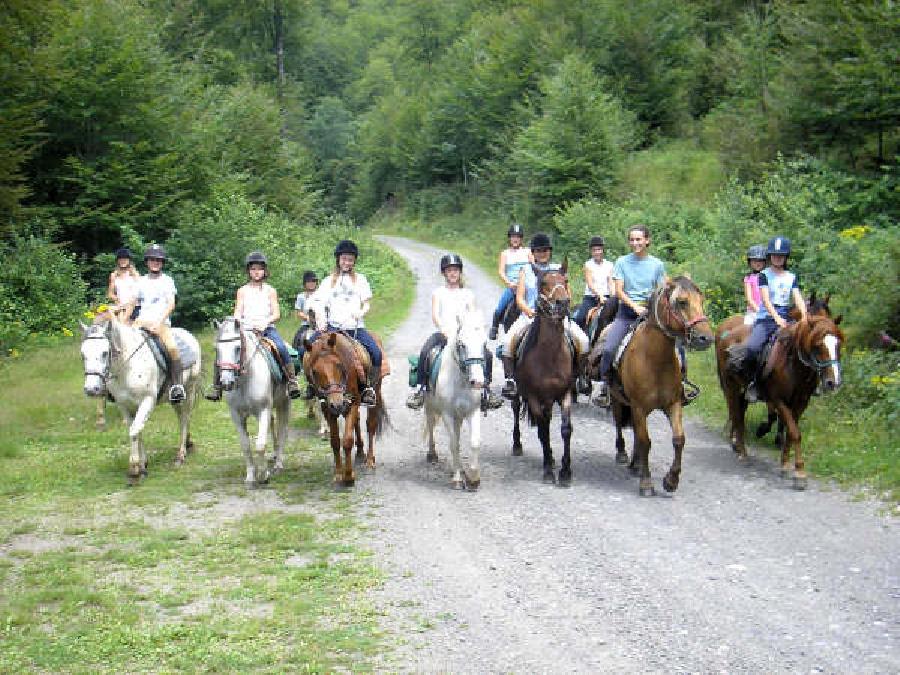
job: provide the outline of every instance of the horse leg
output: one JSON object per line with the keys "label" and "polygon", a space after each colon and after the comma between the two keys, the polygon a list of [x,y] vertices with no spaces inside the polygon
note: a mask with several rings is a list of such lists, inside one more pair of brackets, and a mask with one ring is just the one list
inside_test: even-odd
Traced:
{"label": "horse leg", "polygon": [[139,483],[142,474],[146,473],[146,454],[142,445],[141,433],[155,405],[155,398],[147,396],[142,400],[129,426],[129,434],[131,450],[130,454],[128,475],[130,484],[135,485]]}
{"label": "horse leg", "polygon": [[357,418],[354,432],[355,436],[355,443],[356,447],[355,462],[357,465],[361,465],[366,462],[365,446],[361,430],[361,414]]}
{"label": "horse leg", "polygon": [[559,485],[562,487],[570,487],[572,478],[570,450],[570,443],[573,427],[571,420],[571,407],[573,400],[571,392],[568,392],[563,398],[560,404],[561,412],[561,433],[564,447],[559,474]]}
{"label": "horse leg", "polygon": [[513,440],[512,451],[512,456],[520,456],[523,454],[523,450],[521,442],[520,425],[520,415],[522,402],[520,397],[517,396],[512,399],[511,404],[513,415],[513,427],[512,436]]}
{"label": "horse leg", "polygon": [[798,422],[801,411],[796,413],[785,403],[779,401],[776,405],[780,419],[784,422],[786,435],[782,451],[782,463],[781,474],[783,478],[787,478],[791,473],[790,458],[791,451],[793,448],[794,456],[793,487],[798,490],[805,490],[807,486],[807,476],[801,450],[801,435]]}
{"label": "horse leg", "polygon": [[180,466],[184,463],[189,444],[191,445],[189,429],[192,403],[190,398],[175,406],[179,420],[180,433],[179,446],[175,461],[176,465]]}
{"label": "horse leg", "polygon": [[655,491],[653,487],[649,465],[649,453],[651,444],[647,422],[648,412],[632,407],[632,420],[634,435],[634,447],[632,464],[639,474],[639,495],[645,497],[654,495]]}
{"label": "horse leg", "polygon": [[285,396],[276,400],[276,411],[274,429],[274,441],[275,459],[273,467],[273,473],[284,471],[284,463],[283,456],[284,450],[287,440],[287,430],[290,417],[291,401],[289,397]]}
{"label": "horse leg", "polygon": [[327,434],[329,430],[327,421],[323,412],[321,403],[317,400],[312,400],[312,406],[316,418],[318,422],[318,436],[323,437]]}
{"label": "horse leg", "polygon": [[469,467],[463,471],[466,484],[466,488],[470,490],[477,490],[480,486],[480,459],[481,431],[480,427],[481,419],[478,408],[469,417],[470,430],[471,434],[470,441],[470,460]]}
{"label": "horse leg", "polygon": [[358,425],[359,411],[358,406],[354,405],[345,417],[343,439],[342,438],[343,454],[343,470],[341,478],[341,484],[346,487],[354,486],[355,482],[355,476],[352,459],[352,453],[355,440],[355,433]]}
{"label": "horse leg", "polygon": [[625,443],[622,431],[623,426],[622,418],[624,414],[624,410],[620,404],[614,401],[612,407],[616,430],[616,438],[615,442],[616,450],[616,455],[615,459],[616,463],[624,465],[629,463],[629,458],[625,448]]}
{"label": "horse leg", "polygon": [[449,446],[451,457],[452,470],[453,472],[451,482],[452,488],[460,490],[464,488],[460,455],[460,445],[461,419],[451,412],[445,412],[442,417],[449,436]]}
{"label": "horse leg", "polygon": [[672,440],[674,452],[673,460],[669,470],[662,482],[664,489],[668,492],[674,492],[678,488],[680,480],[681,466],[683,450],[685,443],[685,437],[683,425],[683,408],[679,401],[666,411],[672,432]]}
{"label": "horse leg", "polygon": [[436,464],[438,463],[439,459],[436,449],[434,434],[434,431],[437,420],[437,414],[426,410],[425,434],[428,445],[428,449],[426,459],[429,463]]}
{"label": "horse leg", "polygon": [[756,437],[761,439],[769,433],[777,419],[777,415],[771,404],[769,404],[768,409],[767,420],[759,424],[755,432]]}
{"label": "horse leg", "polygon": [[266,406],[258,413],[258,423],[257,434],[252,459],[256,474],[256,481],[259,486],[268,483],[269,479],[269,474],[268,465],[266,457],[266,447],[269,439],[270,429],[272,429],[272,408]]}
{"label": "horse leg", "polygon": [[730,438],[732,449],[737,455],[739,460],[743,460],[747,459],[747,454],[745,440],[745,419],[747,402],[739,388],[735,385],[727,389],[725,393],[725,397],[728,411],[730,431]]}
{"label": "horse leg", "polygon": [[253,490],[256,486],[256,474],[250,447],[250,439],[247,427],[247,418],[243,416],[235,408],[230,408],[230,412],[233,423],[237,432],[242,453],[245,463],[245,487]]}
{"label": "horse leg", "polygon": [[365,462],[367,469],[374,470],[376,466],[375,453],[375,440],[378,424],[378,419],[381,412],[380,408],[383,404],[380,395],[380,388],[377,405],[378,406],[368,409],[366,422],[368,447],[365,458]]}
{"label": "horse leg", "polygon": [[341,454],[341,439],[339,426],[337,417],[329,414],[327,417],[329,428],[330,442],[333,453],[334,463],[334,469],[333,482],[337,484],[340,482],[343,472],[343,464]]}
{"label": "horse leg", "polygon": [[554,463],[550,441],[550,432],[549,434],[550,419],[549,415],[545,415],[539,421],[537,425],[537,429],[539,440],[542,446],[543,454],[543,482],[548,483],[555,483],[556,479],[554,471]]}
{"label": "horse leg", "polygon": [[97,430],[103,431],[106,426],[106,419],[105,415],[106,407],[106,397],[104,396],[97,397],[96,416],[95,425]]}

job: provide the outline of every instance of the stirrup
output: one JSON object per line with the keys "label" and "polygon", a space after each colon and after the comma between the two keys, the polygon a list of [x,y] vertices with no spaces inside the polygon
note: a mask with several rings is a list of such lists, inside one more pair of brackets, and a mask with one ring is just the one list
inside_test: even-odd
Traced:
{"label": "stirrup", "polygon": [[423,407],[425,398],[425,390],[420,388],[410,394],[406,401],[406,406],[413,410],[418,410]]}
{"label": "stirrup", "polygon": [[598,382],[598,386],[596,394],[591,399],[591,403],[599,407],[610,407],[611,403],[608,384],[602,380]]}
{"label": "stirrup", "polygon": [[303,395],[297,382],[296,378],[290,378],[287,383],[288,385],[288,394],[291,399],[300,399]]}
{"label": "stirrup", "polygon": [[517,386],[515,380],[511,378],[507,378],[501,391],[501,396],[508,399],[512,399],[516,397],[518,393],[517,390]]}
{"label": "stirrup", "polygon": [[501,408],[503,406],[504,402],[502,398],[493,392],[486,388],[483,392],[481,402],[481,407],[482,411],[493,410]]}
{"label": "stirrup", "polygon": [[377,403],[377,399],[375,391],[371,386],[367,386],[363,391],[360,397],[360,403],[367,407],[374,407]]}
{"label": "stirrup", "polygon": [[179,384],[175,384],[170,387],[169,392],[169,401],[175,403],[184,401],[186,398],[186,393],[183,385]]}
{"label": "stirrup", "polygon": [[682,405],[688,405],[699,397],[700,393],[700,387],[685,378],[682,381]]}
{"label": "stirrup", "polygon": [[215,402],[221,401],[222,395],[222,391],[221,387],[213,386],[211,390],[204,395],[205,399],[210,401]]}

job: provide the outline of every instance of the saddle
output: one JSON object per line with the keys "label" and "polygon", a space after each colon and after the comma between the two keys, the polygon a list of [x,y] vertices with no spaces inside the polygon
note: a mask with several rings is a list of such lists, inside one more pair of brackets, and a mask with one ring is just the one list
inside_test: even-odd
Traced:
{"label": "saddle", "polygon": [[[524,347],[527,342],[527,338],[535,324],[533,322],[518,336],[513,336],[510,346],[514,356],[514,360],[517,364],[521,360],[524,354]],[[577,353],[576,344],[569,333],[565,332],[566,341],[571,357],[574,359]]]}
{"label": "saddle", "polygon": [[263,348],[261,352],[265,359],[269,367],[271,373],[276,382],[282,382],[287,379],[286,364],[282,363],[280,353],[276,345],[271,339],[259,335],[260,344]]}
{"label": "saddle", "polygon": [[[158,402],[166,399],[165,395],[172,383],[169,375],[171,371],[171,358],[168,351],[158,335],[141,328],[142,333],[158,366],[165,375],[162,381],[157,397]],[[184,337],[186,330],[179,328],[172,328],[171,333],[179,351],[182,369],[187,370],[196,362],[199,355],[193,352]]]}

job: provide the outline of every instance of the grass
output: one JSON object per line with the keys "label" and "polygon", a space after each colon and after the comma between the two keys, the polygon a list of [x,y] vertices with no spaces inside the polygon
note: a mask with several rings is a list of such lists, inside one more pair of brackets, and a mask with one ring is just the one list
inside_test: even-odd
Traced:
{"label": "grass", "polygon": [[[150,456],[149,476],[138,488],[126,488],[127,435],[115,406],[108,406],[106,431],[94,430],[95,403],[81,394],[83,375],[76,341],[29,350],[0,368],[0,429],[0,670],[122,672],[149,671],[230,671],[315,672],[365,668],[384,647],[378,626],[378,614],[365,593],[381,580],[365,545],[366,534],[354,515],[355,492],[331,490],[331,449],[308,431],[312,425],[295,406],[291,425],[297,437],[286,449],[286,469],[267,490],[247,491],[243,484],[243,462],[227,406],[199,403],[192,426],[197,448],[181,469],[174,466],[177,435],[175,415],[164,406],[154,412],[144,434]],[[413,290],[400,284],[400,273],[379,288],[372,316],[370,327],[385,336],[407,313]],[[207,332],[199,336],[209,364],[213,337]],[[288,337],[295,326],[291,322],[280,329]]]}

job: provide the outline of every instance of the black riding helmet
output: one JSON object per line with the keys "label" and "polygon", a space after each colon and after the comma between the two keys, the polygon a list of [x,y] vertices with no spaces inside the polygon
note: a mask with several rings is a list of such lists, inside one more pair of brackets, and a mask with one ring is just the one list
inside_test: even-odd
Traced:
{"label": "black riding helmet", "polygon": [[507,236],[517,236],[524,237],[524,230],[521,224],[517,223],[512,223],[508,229]]}
{"label": "black riding helmet", "polygon": [[589,242],[589,249],[591,248],[598,247],[605,248],[605,244],[603,236],[592,236]]}
{"label": "black riding helmet", "polygon": [[262,252],[258,251],[253,251],[246,256],[245,263],[245,268],[249,266],[254,263],[261,263],[266,269],[268,265],[266,256]]}
{"label": "black riding helmet", "polygon": [[753,245],[748,248],[746,256],[748,261],[753,260],[765,260],[766,256],[766,246],[762,245]]}
{"label": "black riding helmet", "polygon": [[132,253],[129,248],[123,247],[116,250],[115,255],[116,260],[122,259],[126,259],[130,260],[134,259]]}
{"label": "black riding helmet", "polygon": [[343,254],[350,254],[358,258],[359,252],[357,245],[353,241],[345,239],[340,241],[335,248],[334,253],[335,258],[337,258]]}
{"label": "black riding helmet", "polygon": [[552,249],[553,247],[550,237],[544,233],[536,233],[531,240],[529,246],[532,250],[539,249]]}
{"label": "black riding helmet", "polygon": [[782,236],[771,237],[768,243],[768,246],[766,250],[766,256],[775,254],[780,255],[789,256],[791,252],[791,240]]}
{"label": "black riding helmet", "polygon": [[449,253],[442,256],[440,260],[440,270],[442,274],[448,267],[455,266],[459,267],[461,272],[463,268],[463,262],[460,256],[454,253]]}
{"label": "black riding helmet", "polygon": [[144,260],[153,259],[159,259],[165,261],[167,258],[165,250],[162,245],[154,243],[147,247],[144,254]]}
{"label": "black riding helmet", "polygon": [[313,281],[318,282],[319,280],[315,271],[308,270],[303,273],[302,282],[304,285],[308,282]]}

